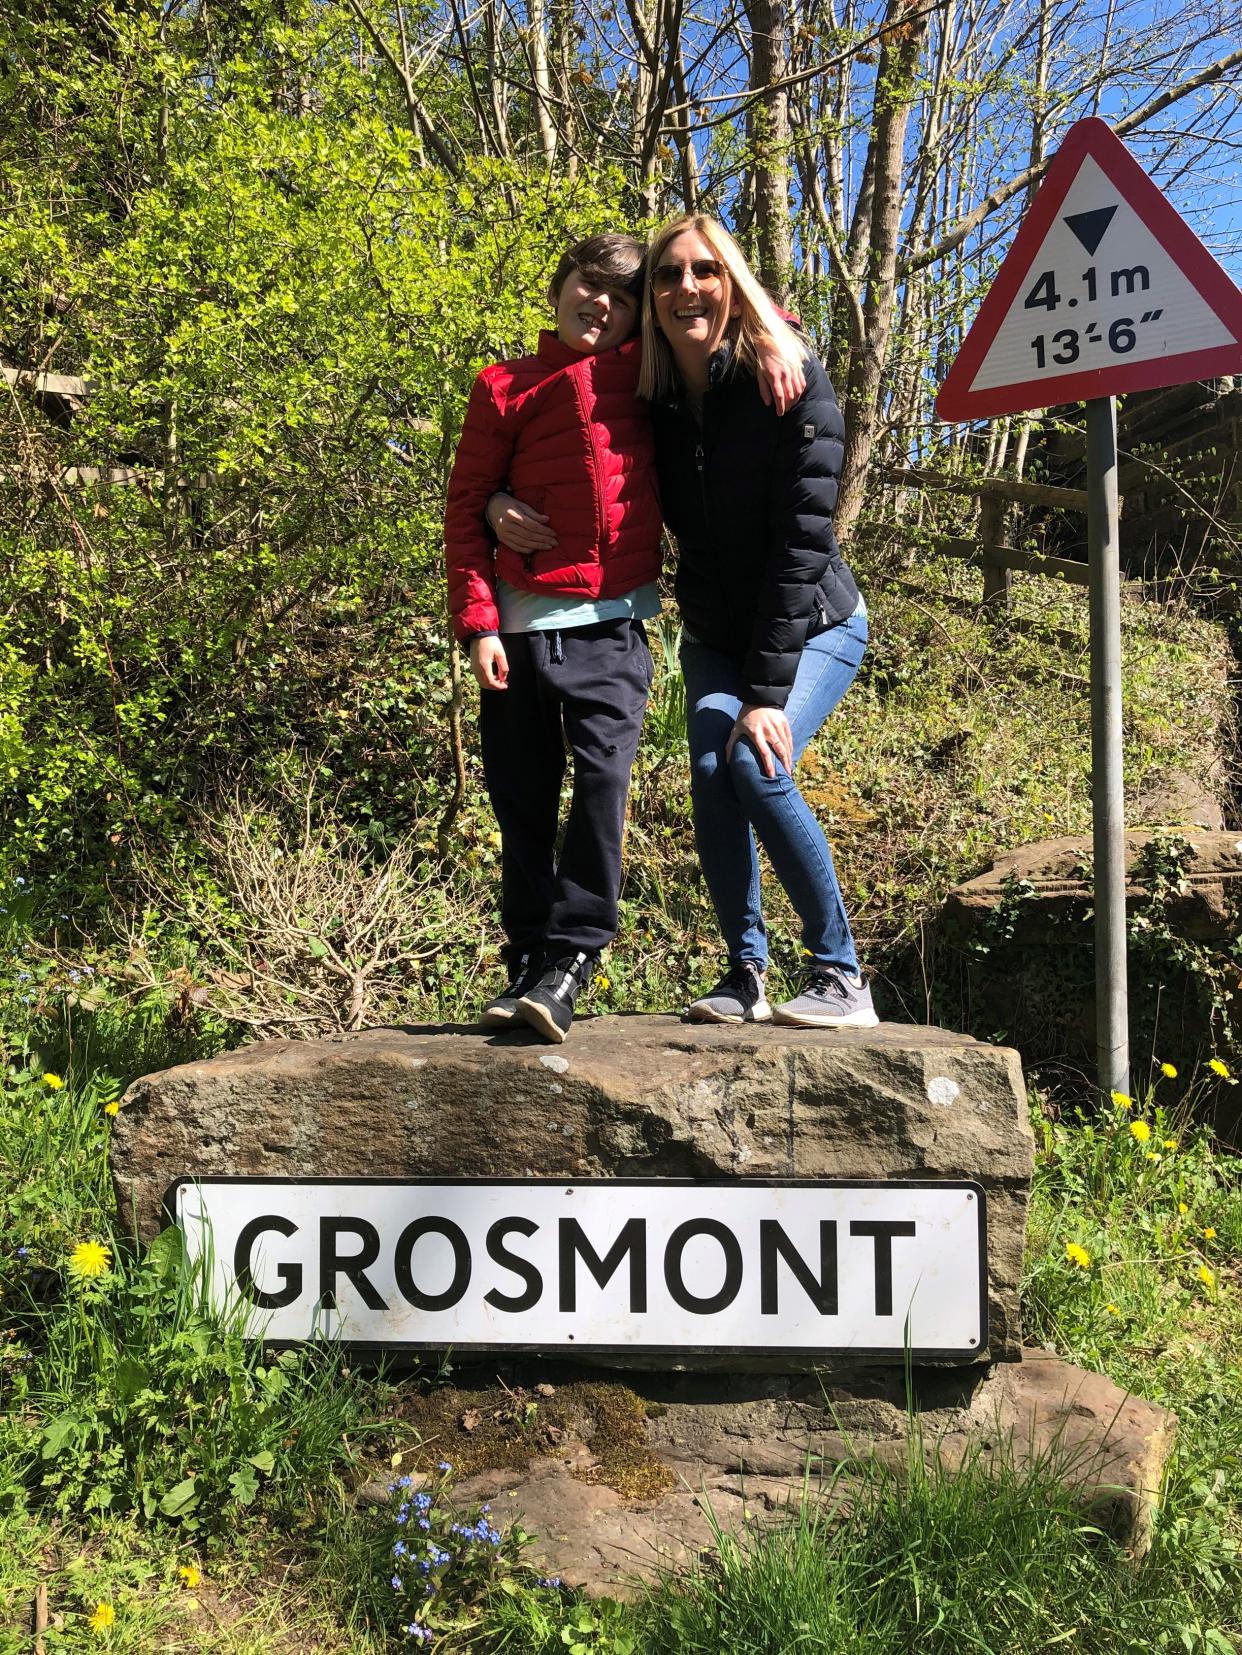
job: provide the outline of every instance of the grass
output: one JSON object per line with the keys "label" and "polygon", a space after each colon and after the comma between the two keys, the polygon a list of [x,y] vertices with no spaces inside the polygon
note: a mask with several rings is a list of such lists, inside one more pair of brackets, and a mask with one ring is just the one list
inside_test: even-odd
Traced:
{"label": "grass", "polygon": [[[698,1652],[961,1650],[1226,1653],[1242,1631],[1242,1421],[1237,1407],[1242,1351],[1237,1262],[1242,1253],[1242,1185],[1236,1161],[1187,1120],[1168,1079],[1169,1107],[1155,1095],[1080,1118],[1035,1100],[1040,1153],[1031,1210],[1026,1299],[1029,1330],[1071,1358],[1177,1410],[1181,1429],[1147,1560],[1135,1567],[1066,1500],[1048,1466],[987,1476],[978,1464],[954,1473],[916,1457],[901,1477],[874,1466],[828,1510],[808,1506],[790,1526],[721,1540],[718,1560],[629,1604],[599,1603],[535,1583],[516,1555],[465,1603],[446,1592],[439,1648],[580,1655],[693,1655]],[[162,1060],[153,1025],[131,1029],[119,1014],[67,1050],[66,1082],[10,1027],[8,1071],[0,1104],[4,1417],[0,1427],[0,1602],[24,1623],[43,1582],[52,1614],[44,1650],[205,1650],[274,1655],[294,1650],[375,1654],[412,1645],[394,1629],[390,1512],[357,1504],[351,1490],[409,1431],[393,1388],[311,1355],[267,1367],[211,1319],[166,1257],[139,1258],[107,1226],[106,1105],[126,1075],[117,1055]],[[107,1275],[74,1283],[64,1264],[70,1248],[86,1237],[114,1250]],[[121,1410],[115,1383],[126,1361],[145,1363],[150,1397]],[[44,1459],[48,1430],[70,1412],[94,1435]],[[202,1484],[198,1503],[164,1497],[194,1476]],[[0,1633],[0,1651],[31,1649],[27,1636]],[[117,1617],[100,1631],[91,1623],[101,1602]]]}

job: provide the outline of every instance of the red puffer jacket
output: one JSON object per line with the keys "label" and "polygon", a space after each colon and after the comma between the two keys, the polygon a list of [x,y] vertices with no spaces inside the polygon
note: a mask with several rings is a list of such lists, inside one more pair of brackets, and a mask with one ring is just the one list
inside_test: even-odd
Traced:
{"label": "red puffer jacket", "polygon": [[[619,596],[657,578],[660,568],[662,519],[657,489],[649,409],[636,393],[642,341],[635,337],[617,348],[590,356],[575,352],[544,331],[535,355],[487,367],[475,380],[448,488],[445,529],[449,597],[455,631],[460,640],[498,629],[495,576],[521,589],[582,599]],[[547,515],[559,541],[555,549],[524,555],[494,541],[483,514],[488,498],[502,489]]]}

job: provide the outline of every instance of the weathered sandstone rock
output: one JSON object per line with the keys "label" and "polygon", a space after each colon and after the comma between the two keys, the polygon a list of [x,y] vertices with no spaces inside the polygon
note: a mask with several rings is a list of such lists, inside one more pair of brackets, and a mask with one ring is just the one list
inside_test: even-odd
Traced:
{"label": "weathered sandstone rock", "polygon": [[[809,1494],[848,1498],[850,1467],[874,1458],[901,1474],[910,1464],[909,1414],[900,1374],[871,1371],[820,1386],[743,1377],[627,1380],[646,1407],[646,1446],[669,1474],[654,1498],[635,1498],[610,1471],[589,1419],[548,1453],[472,1472],[453,1486],[459,1502],[488,1501],[495,1521],[521,1520],[538,1537],[532,1557],[540,1569],[596,1594],[623,1595],[640,1579],[693,1563],[713,1548],[712,1518],[726,1532],[740,1533],[751,1521],[776,1521]],[[1137,1554],[1146,1548],[1163,1469],[1173,1444],[1175,1415],[1122,1391],[1109,1380],[1040,1353],[1028,1352],[1021,1362],[955,1372],[923,1372],[916,1387],[922,1453],[953,1470],[970,1457],[1057,1479],[1073,1490],[1093,1519]],[[440,1429],[432,1453],[455,1461],[465,1438]],[[463,1391],[454,1400],[468,1410],[473,1396]],[[425,1424],[415,1410],[410,1421],[416,1431]]]}
{"label": "weathered sandstone rock", "polygon": [[1013,1360],[1019,1349],[1018,1292],[1033,1145],[1017,1054],[932,1028],[889,1025],[861,1032],[686,1025],[667,1015],[582,1019],[562,1048],[552,1048],[529,1035],[432,1028],[378,1030],[324,1042],[269,1042],[143,1078],[124,1098],[112,1142],[112,1165],[122,1222],[149,1238],[162,1224],[161,1202],[169,1185],[180,1176],[505,1177],[972,1179],[987,1193],[990,1355]]}
{"label": "weathered sandstone rock", "polygon": [[[952,889],[945,900],[945,916],[972,934],[1006,901],[1013,907],[1014,941],[1049,942],[1054,925],[1081,919],[1092,898],[1091,874],[1092,842],[1088,835],[1032,843],[997,857],[990,870]],[[1236,833],[1202,831],[1192,828],[1179,835],[1187,845],[1185,873],[1168,900],[1166,912],[1170,925],[1181,935],[1197,940],[1228,940],[1234,934],[1237,903],[1242,893],[1242,836]],[[1142,862],[1154,835],[1150,829],[1131,829],[1125,835],[1127,909],[1132,913],[1148,900],[1149,890],[1143,878]],[[1015,899],[1015,884],[1025,887]]]}
{"label": "weathered sandstone rock", "polygon": [[[1066,837],[1030,844],[998,857],[991,869],[949,891],[935,933],[939,945],[936,969],[946,1021],[1013,1043],[1026,1066],[1093,1075],[1095,1066],[1096,1023],[1091,839]],[[1181,830],[1128,829],[1125,836],[1126,908],[1132,931],[1129,978],[1130,1046],[1136,1092],[1155,1079],[1154,1065],[1168,1060],[1180,1071],[1183,1085],[1195,1080],[1196,1112],[1229,1139],[1242,1135],[1242,1099],[1230,1080],[1215,1085],[1202,1063],[1214,1055],[1233,1057],[1217,1049],[1221,1036],[1214,1000],[1219,989],[1207,968],[1225,974],[1242,920],[1242,833]],[[1172,1104],[1177,1089],[1164,1084],[1161,1097]]]}

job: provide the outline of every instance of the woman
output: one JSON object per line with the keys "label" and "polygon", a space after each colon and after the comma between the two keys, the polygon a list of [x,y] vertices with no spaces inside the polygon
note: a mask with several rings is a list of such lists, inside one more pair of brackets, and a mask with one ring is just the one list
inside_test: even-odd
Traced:
{"label": "woman", "polygon": [[[843,696],[860,665],[867,639],[866,607],[837,546],[832,525],[845,430],[828,378],[758,283],[732,237],[711,218],[692,216],[666,225],[650,247],[643,310],[643,366],[638,390],[652,401],[662,507],[679,549],[675,591],[684,623],[682,665],[686,685],[695,831],[701,863],[728,951],[729,967],[719,983],[687,1008],[692,1021],[775,1021],[807,1027],[873,1026],[877,1021],[869,989],[863,981],[828,842],[792,778],[798,757]],[[809,969],[798,994],[772,1010],[766,998],[767,937],[761,904],[756,834],[799,916]],[[806,372],[806,390],[782,416],[763,402],[755,379],[758,339],[774,340]]]}

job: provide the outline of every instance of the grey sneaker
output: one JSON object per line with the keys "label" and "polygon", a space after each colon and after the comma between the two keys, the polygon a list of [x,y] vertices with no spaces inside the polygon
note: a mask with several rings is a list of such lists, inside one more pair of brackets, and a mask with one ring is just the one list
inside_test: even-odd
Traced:
{"label": "grey sneaker", "polygon": [[843,972],[825,967],[813,967],[800,993],[794,998],[776,1006],[773,1014],[775,1023],[792,1026],[818,1028],[855,1027],[863,1028],[876,1026],[879,1020],[875,1011],[870,990],[860,976],[856,983]]}
{"label": "grey sneaker", "polygon": [[478,1026],[484,1028],[501,1028],[515,1025],[518,1020],[517,1001],[538,982],[543,966],[542,949],[533,949],[523,954],[509,967],[510,981],[503,991],[485,1005],[478,1018]]}
{"label": "grey sneaker", "polygon": [[768,1021],[772,1015],[772,1009],[766,999],[764,973],[755,963],[747,961],[732,966],[717,985],[687,1007],[686,1016],[690,1021],[735,1023]]}

